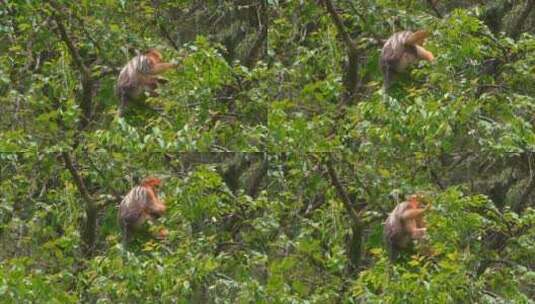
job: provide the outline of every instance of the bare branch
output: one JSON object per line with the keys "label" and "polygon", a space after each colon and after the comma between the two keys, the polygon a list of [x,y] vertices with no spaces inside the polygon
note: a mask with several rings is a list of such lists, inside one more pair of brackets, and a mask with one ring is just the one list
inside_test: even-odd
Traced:
{"label": "bare branch", "polygon": [[[56,25],[57,25],[61,40],[66,44],[75,64],[83,75],[85,77],[89,77],[89,69],[85,65],[78,51],[70,38],[67,33],[67,31],[60,17],[57,13],[53,13],[52,17],[55,21]],[[58,11],[60,9],[54,8]]]}
{"label": "bare branch", "polygon": [[334,185],[338,195],[340,197],[354,224],[359,226],[361,225],[360,221],[360,217],[356,210],[353,207],[354,203],[351,200],[349,196],[341,184],[335,171],[332,165],[332,161],[328,160],[326,164],[331,181],[332,184]]}
{"label": "bare branch", "polygon": [[347,48],[356,52],[357,48],[353,41],[345,29],[345,27],[343,24],[342,20],[336,11],[336,10],[330,0],[321,0],[321,1],[325,7],[334,23],[339,33],[342,37]]}
{"label": "bare branch", "polygon": [[348,58],[343,79],[346,92],[342,101],[342,105],[350,104],[353,97],[359,88],[359,62],[360,60],[358,48],[346,30],[342,20],[330,0],[321,0],[332,19],[336,27],[339,34],[342,38],[347,49],[347,56]]}
{"label": "bare branch", "polygon": [[436,6],[438,0],[427,0],[427,2],[433,11],[434,11],[438,18],[442,18],[442,15]]}
{"label": "bare branch", "polygon": [[86,215],[85,224],[83,231],[83,241],[85,245],[85,253],[88,257],[92,254],[94,247],[96,238],[96,234],[97,210],[96,206],[88,191],[82,178],[75,166],[73,162],[72,158],[68,152],[62,152],[61,155],[64,161],[66,167],[70,172],[79,191],[85,204],[85,211]]}
{"label": "bare branch", "polygon": [[90,195],[85,185],[83,180],[78,171],[75,167],[73,163],[72,159],[69,153],[67,152],[62,152],[61,155],[65,163],[66,168],[68,169],[72,176],[77,187],[85,202],[91,204],[92,200]]}

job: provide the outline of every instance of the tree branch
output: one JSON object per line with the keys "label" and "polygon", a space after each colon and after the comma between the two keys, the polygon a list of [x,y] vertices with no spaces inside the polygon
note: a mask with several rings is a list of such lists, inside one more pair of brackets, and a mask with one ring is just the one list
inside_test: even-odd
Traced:
{"label": "tree branch", "polygon": [[66,167],[71,174],[85,204],[86,220],[84,229],[82,235],[82,239],[85,245],[85,253],[88,257],[92,254],[95,243],[96,235],[96,225],[97,209],[95,204],[89,193],[81,176],[75,166],[73,162],[72,158],[68,152],[62,152],[60,157],[62,157]]}
{"label": "tree branch", "polygon": [[169,32],[163,23],[159,22],[158,18],[160,15],[158,9],[155,20],[154,21],[155,24],[158,28],[163,37],[167,40],[176,51],[179,51],[180,49],[176,42],[175,41],[171,36]]}
{"label": "tree branch", "polygon": [[[57,13],[53,13],[52,16],[55,21],[56,25],[57,25],[61,40],[66,44],[75,64],[82,73],[84,77],[89,77],[89,69],[85,65],[81,57],[67,33],[66,29]],[[60,9],[54,8],[58,11]]]}
{"label": "tree branch", "polygon": [[531,193],[535,190],[535,176],[531,176],[529,177],[530,181],[528,185],[523,192],[518,202],[514,207],[513,205],[513,211],[517,213],[521,213],[525,208],[528,202],[529,197]]}
{"label": "tree branch", "polygon": [[535,0],[527,0],[524,8],[521,13],[515,21],[509,32],[509,36],[516,40],[519,36],[527,18],[535,5]]}
{"label": "tree branch", "polygon": [[94,86],[95,81],[91,77],[90,69],[85,65],[77,49],[69,36],[60,16],[56,13],[62,11],[58,8],[58,4],[53,1],[52,0],[51,5],[57,12],[52,13],[52,16],[57,26],[61,40],[66,44],[70,54],[75,64],[81,73],[82,91],[80,104],[83,114],[83,116],[80,122],[79,130],[81,131],[87,127],[92,116],[92,101],[95,85]]}
{"label": "tree branch", "polygon": [[349,263],[349,270],[352,272],[356,272],[361,261],[362,243],[362,238],[364,227],[359,215],[353,207],[355,205],[341,184],[333,167],[331,159],[329,159],[326,164],[331,181],[335,187],[352,221],[351,229],[352,233],[348,240],[347,245],[348,249],[347,252]]}
{"label": "tree branch", "polygon": [[260,187],[259,189],[260,184],[265,176],[266,176],[268,169],[268,164],[269,164],[266,158],[267,156],[264,155],[264,158],[261,163],[260,168],[257,169],[250,178],[247,184],[248,185],[247,190],[247,194],[252,197],[255,198],[258,194]]}
{"label": "tree branch", "polygon": [[73,163],[72,159],[69,153],[67,152],[62,152],[61,155],[65,163],[66,168],[68,169],[72,176],[77,187],[83,198],[85,202],[91,204],[92,200],[89,193],[86,188],[83,180],[78,171],[75,167]]}
{"label": "tree branch", "polygon": [[248,53],[244,61],[246,67],[250,68],[254,67],[256,61],[259,53],[262,48],[265,44],[267,36],[268,30],[267,25],[268,21],[267,13],[268,15],[267,9],[266,0],[261,0],[260,13],[259,12],[260,18],[259,16],[260,22],[259,31],[255,40],[252,47]]}
{"label": "tree branch", "polygon": [[342,37],[345,44],[348,49],[356,51],[358,49],[357,48],[355,44],[345,29],[345,27],[340,17],[336,11],[331,1],[329,0],[321,0],[321,1],[325,7],[334,23],[339,33]]}
{"label": "tree branch", "polygon": [[348,58],[346,68],[345,66],[344,81],[344,85],[346,89],[346,93],[342,102],[342,104],[349,104],[355,94],[358,90],[359,82],[359,76],[358,69],[360,60],[359,55],[359,50],[354,42],[346,30],[341,18],[336,11],[331,1],[329,0],[321,0],[332,19],[336,27],[339,34],[342,38],[347,49],[347,54]]}
{"label": "tree branch", "polygon": [[318,193],[311,201],[302,207],[299,213],[303,215],[305,217],[310,217],[313,213],[314,211],[320,207],[326,202],[324,193]]}
{"label": "tree branch", "polygon": [[330,178],[331,182],[335,188],[339,197],[340,197],[345,207],[349,214],[351,219],[355,224],[360,226],[360,218],[358,213],[353,207],[354,204],[347,193],[344,188],[341,184],[335,171],[332,165],[332,161],[328,160],[326,164]]}
{"label": "tree branch", "polygon": [[434,11],[438,18],[442,18],[442,15],[436,6],[436,3],[439,1],[437,0],[427,0],[427,2],[433,11]]}

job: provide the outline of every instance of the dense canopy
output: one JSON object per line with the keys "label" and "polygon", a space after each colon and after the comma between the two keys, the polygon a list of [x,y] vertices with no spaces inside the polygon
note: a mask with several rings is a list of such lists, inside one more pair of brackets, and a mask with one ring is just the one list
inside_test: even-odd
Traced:
{"label": "dense canopy", "polygon": [[[498,303],[535,303],[535,0],[364,0],[300,0],[134,1],[0,0],[0,303]],[[155,176],[163,181],[158,193],[168,208],[158,221],[170,232],[162,241],[140,232],[134,242],[124,245],[117,218],[118,206],[130,189],[147,176]],[[160,51],[164,60],[178,65],[160,76],[166,81],[152,94],[130,104],[128,113],[119,118],[116,80],[128,60],[152,47]],[[430,204],[426,217],[427,236],[396,260],[389,260],[383,237],[383,223],[394,207],[412,193],[423,193]],[[420,61],[396,77],[392,86],[385,91],[380,65],[381,47],[393,33],[404,31],[427,30],[425,48],[434,54],[434,61]]]}

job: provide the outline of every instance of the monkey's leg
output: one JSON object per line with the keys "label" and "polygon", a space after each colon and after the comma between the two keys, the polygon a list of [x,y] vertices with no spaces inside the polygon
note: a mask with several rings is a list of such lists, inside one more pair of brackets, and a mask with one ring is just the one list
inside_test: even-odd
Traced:
{"label": "monkey's leg", "polygon": [[416,228],[411,231],[411,237],[414,239],[423,239],[425,237],[427,228]]}
{"label": "monkey's leg", "polygon": [[122,235],[122,242],[123,248],[126,248],[128,245],[130,241],[131,237],[131,229],[133,229],[126,224],[125,225],[121,225]]}
{"label": "monkey's leg", "polygon": [[124,116],[128,100],[128,94],[124,91],[126,90],[121,89],[120,91],[119,98],[119,102],[118,113],[119,117],[123,117]]}
{"label": "monkey's leg", "polygon": [[146,79],[144,83],[145,90],[151,98],[152,97],[158,97],[159,95],[156,91],[159,82],[158,79],[159,78],[153,77]]}

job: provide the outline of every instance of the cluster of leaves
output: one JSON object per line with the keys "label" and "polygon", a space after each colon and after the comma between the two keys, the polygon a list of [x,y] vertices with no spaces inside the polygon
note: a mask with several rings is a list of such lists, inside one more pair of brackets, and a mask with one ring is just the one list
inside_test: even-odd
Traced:
{"label": "cluster of leaves", "polygon": [[[374,1],[323,0],[319,1],[83,1],[56,1],[6,1],[0,11],[0,142],[0,299],[9,302],[311,303],[532,303],[535,296],[535,180],[531,169],[535,164],[535,49],[533,1],[447,1],[378,0]],[[154,174],[165,180],[160,194],[169,208],[161,221],[170,232],[168,239],[161,241],[141,237],[125,250],[116,221],[118,202],[139,179]],[[132,104],[125,118],[116,118],[115,80],[120,69],[136,52],[150,47],[158,47],[167,59],[181,62],[179,68],[164,75],[169,82],[141,104]],[[433,206],[427,218],[429,238],[395,264],[388,260],[382,241],[382,223],[390,210],[408,194],[418,191],[428,193]],[[381,44],[394,31],[424,28],[432,33],[425,46],[436,55],[436,62],[420,64],[397,83],[387,95],[382,88],[378,60]],[[524,24],[515,19],[527,12]]]}

